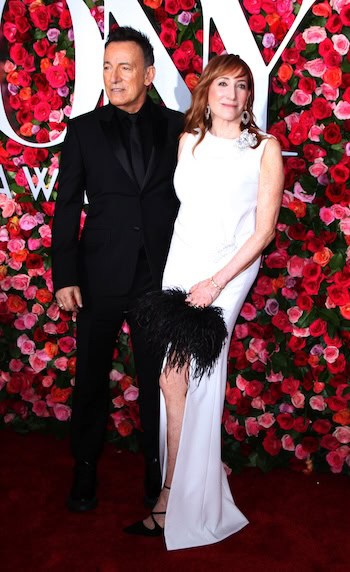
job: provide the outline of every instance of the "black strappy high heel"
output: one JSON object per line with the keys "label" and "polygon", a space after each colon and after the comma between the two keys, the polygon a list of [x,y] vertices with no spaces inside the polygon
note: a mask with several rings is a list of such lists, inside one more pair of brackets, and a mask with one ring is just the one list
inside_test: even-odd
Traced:
{"label": "black strappy high heel", "polygon": [[[129,526],[124,528],[124,532],[128,534],[138,535],[150,537],[158,537],[163,535],[164,530],[156,521],[153,515],[165,515],[167,511],[152,511],[150,515],[152,519],[154,524],[154,528],[150,529],[151,528],[146,527],[143,521],[139,521]],[[163,489],[164,488],[170,490],[170,487],[164,485]]]}

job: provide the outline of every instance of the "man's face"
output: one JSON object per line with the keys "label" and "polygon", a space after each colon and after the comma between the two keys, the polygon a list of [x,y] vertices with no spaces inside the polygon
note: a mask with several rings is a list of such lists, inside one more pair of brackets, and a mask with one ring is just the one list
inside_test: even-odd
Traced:
{"label": "man's face", "polygon": [[155,70],[153,66],[145,67],[143,52],[139,45],[132,41],[124,42],[112,42],[106,47],[104,57],[104,82],[107,95],[109,99],[110,103],[129,113],[136,113],[142,106],[145,100],[147,88],[152,82],[155,74]]}

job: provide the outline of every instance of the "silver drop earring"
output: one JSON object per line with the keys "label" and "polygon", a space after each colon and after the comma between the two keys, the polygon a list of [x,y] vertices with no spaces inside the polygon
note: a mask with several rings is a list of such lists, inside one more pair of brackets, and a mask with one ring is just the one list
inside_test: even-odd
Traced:
{"label": "silver drop earring", "polygon": [[208,122],[210,118],[211,110],[209,104],[207,104],[205,111],[205,118],[207,122]]}
{"label": "silver drop earring", "polygon": [[251,119],[250,113],[246,110],[245,109],[242,113],[242,115],[241,120],[244,125],[248,125],[250,123]]}

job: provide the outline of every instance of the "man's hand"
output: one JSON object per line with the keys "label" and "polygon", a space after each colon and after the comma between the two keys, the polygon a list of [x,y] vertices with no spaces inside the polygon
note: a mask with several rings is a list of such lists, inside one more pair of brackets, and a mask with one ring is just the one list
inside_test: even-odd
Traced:
{"label": "man's hand", "polygon": [[63,288],[59,289],[56,293],[56,299],[59,307],[66,311],[78,311],[82,306],[82,298],[80,288],[77,286],[70,286]]}

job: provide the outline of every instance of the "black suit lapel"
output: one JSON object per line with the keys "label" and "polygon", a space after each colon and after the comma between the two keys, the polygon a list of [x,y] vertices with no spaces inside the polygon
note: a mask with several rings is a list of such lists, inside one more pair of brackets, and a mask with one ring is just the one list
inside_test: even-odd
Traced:
{"label": "black suit lapel", "polygon": [[168,128],[168,124],[166,119],[161,112],[160,107],[152,102],[151,111],[152,115],[153,137],[153,141],[154,141],[145,177],[141,190],[143,190],[148,183],[155,169],[159,164],[161,154],[164,150]]}
{"label": "black suit lapel", "polygon": [[117,127],[114,117],[113,108],[111,104],[110,104],[105,107],[105,112],[103,116],[100,121],[103,131],[110,145],[114,155],[119,162],[122,166],[130,178],[135,181],[134,174],[128,158],[127,153],[122,141],[119,129]]}

